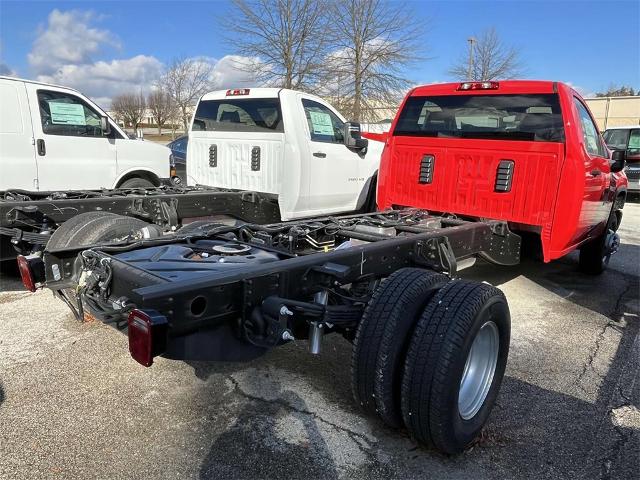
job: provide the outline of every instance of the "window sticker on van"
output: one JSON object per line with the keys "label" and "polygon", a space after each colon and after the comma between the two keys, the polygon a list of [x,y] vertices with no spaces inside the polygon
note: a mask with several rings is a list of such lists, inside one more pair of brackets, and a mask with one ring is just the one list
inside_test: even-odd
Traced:
{"label": "window sticker on van", "polygon": [[85,126],[86,122],[84,110],[83,106],[79,104],[62,103],[53,101],[48,101],[51,115],[51,120],[53,124],[76,125]]}
{"label": "window sticker on van", "polygon": [[313,134],[320,135],[333,135],[334,133],[332,124],[331,117],[328,113],[309,111],[311,121],[313,128]]}

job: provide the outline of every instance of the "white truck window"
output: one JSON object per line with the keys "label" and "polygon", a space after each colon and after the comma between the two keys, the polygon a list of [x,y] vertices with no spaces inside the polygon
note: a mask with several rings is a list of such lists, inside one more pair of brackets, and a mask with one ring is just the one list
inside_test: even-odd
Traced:
{"label": "white truck window", "polygon": [[74,136],[102,137],[101,116],[78,97],[67,93],[42,90],[38,90],[38,101],[43,133],[51,135]]}
{"label": "white truck window", "polygon": [[301,99],[307,120],[311,139],[313,141],[344,144],[344,136],[343,131],[344,123],[327,107],[317,102],[307,99]]}
{"label": "white truck window", "polygon": [[262,98],[260,99],[240,99],[204,100],[199,103],[193,122],[192,130],[197,131],[255,132],[284,132],[279,100],[275,98]]}

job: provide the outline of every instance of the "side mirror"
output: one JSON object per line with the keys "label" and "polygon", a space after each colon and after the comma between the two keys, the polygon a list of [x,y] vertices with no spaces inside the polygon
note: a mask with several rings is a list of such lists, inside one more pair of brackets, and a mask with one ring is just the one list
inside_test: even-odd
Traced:
{"label": "side mirror", "polygon": [[111,133],[111,129],[110,124],[107,117],[105,116],[101,116],[100,124],[102,133],[103,136],[107,136]]}
{"label": "side mirror", "polygon": [[622,171],[624,169],[626,161],[626,150],[614,150],[612,153],[610,171],[613,173]]}
{"label": "side mirror", "polygon": [[368,139],[362,138],[360,124],[356,122],[346,122],[344,125],[344,142],[347,147],[348,148],[356,150],[364,150],[368,145]]}

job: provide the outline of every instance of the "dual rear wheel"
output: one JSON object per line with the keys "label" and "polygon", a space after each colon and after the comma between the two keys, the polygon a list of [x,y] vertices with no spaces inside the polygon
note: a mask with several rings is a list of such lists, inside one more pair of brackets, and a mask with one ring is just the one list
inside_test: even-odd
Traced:
{"label": "dual rear wheel", "polygon": [[368,412],[377,414],[387,425],[397,428],[405,426],[416,440],[449,454],[460,452],[474,440],[486,422],[497,396],[506,366],[510,336],[510,317],[506,299],[500,290],[485,284],[464,280],[451,280],[442,274],[415,268],[405,268],[394,273],[380,285],[367,306],[355,337],[352,360],[352,382],[355,399]]}

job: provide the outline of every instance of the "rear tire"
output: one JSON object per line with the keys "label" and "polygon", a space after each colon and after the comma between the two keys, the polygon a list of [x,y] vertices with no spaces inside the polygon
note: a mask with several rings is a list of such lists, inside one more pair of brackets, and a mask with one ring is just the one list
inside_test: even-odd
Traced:
{"label": "rear tire", "polygon": [[147,222],[135,218],[99,211],[82,213],[65,222],[57,229],[53,233],[46,246],[48,250],[68,247],[72,248],[93,245],[131,236],[141,229],[149,225]]}
{"label": "rear tire", "polygon": [[146,179],[137,177],[139,178],[131,178],[122,183],[118,188],[122,189],[131,188],[153,188],[156,186],[152,182]]}
{"label": "rear tire", "polygon": [[415,268],[404,268],[393,273],[377,288],[367,306],[358,327],[355,337],[352,358],[352,386],[355,399],[368,413],[377,413],[385,423],[393,427],[400,427],[402,423],[400,404],[400,388],[404,363],[404,357],[412,330],[419,315],[433,295],[450,279],[446,276],[432,271]]}
{"label": "rear tire", "polygon": [[[129,236],[150,224],[138,219],[101,211],[87,212],[78,215],[65,222],[57,229],[53,233],[46,246],[47,250],[69,247],[71,248],[98,244]],[[76,293],[72,288],[57,290],[58,294],[64,297],[72,309],[78,312],[78,304]],[[87,321],[87,316],[80,321]]]}
{"label": "rear tire", "polygon": [[459,453],[474,440],[484,425],[491,411],[499,390],[507,362],[510,336],[510,316],[506,299],[500,290],[488,285],[466,280],[457,280],[449,283],[439,291],[427,306],[417,323],[407,352],[402,387],[402,414],[405,425],[417,440],[450,454]]}
{"label": "rear tire", "polygon": [[610,248],[607,244],[609,235],[613,234],[617,231],[619,224],[618,215],[613,211],[608,221],[606,229],[600,236],[581,247],[579,255],[579,269],[584,273],[592,275],[599,275],[606,269],[609,263],[611,255]]}

